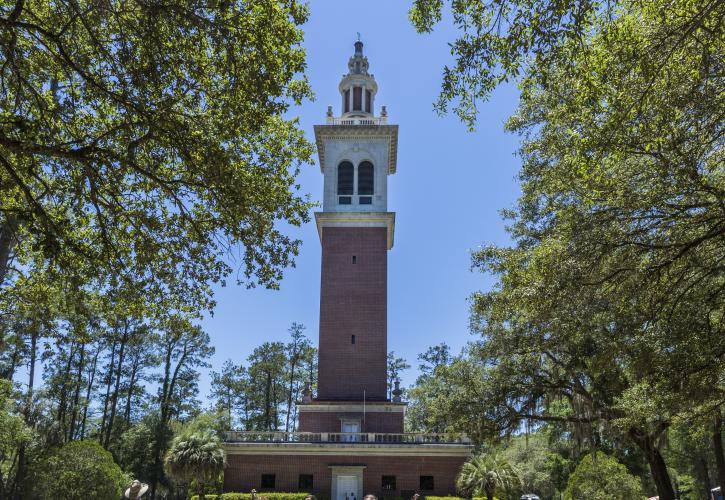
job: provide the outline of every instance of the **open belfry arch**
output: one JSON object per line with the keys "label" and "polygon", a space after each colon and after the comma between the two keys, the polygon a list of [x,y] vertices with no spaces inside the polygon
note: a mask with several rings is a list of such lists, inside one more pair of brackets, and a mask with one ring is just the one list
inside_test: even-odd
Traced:
{"label": "open belfry arch", "polygon": [[318,383],[315,396],[307,391],[298,406],[300,426],[296,432],[227,432],[225,446],[228,456],[224,482],[224,491],[303,491],[334,500],[361,500],[364,494],[372,493],[384,497],[408,497],[417,492],[423,495],[446,495],[455,493],[455,476],[472,450],[466,437],[404,432],[405,403],[400,401],[400,391],[395,391],[391,401],[387,396],[387,254],[394,242],[395,214],[388,211],[387,177],[396,171],[398,126],[389,124],[385,107],[375,116],[375,100],[378,87],[363,51],[363,43],[357,40],[346,74],[340,83],[341,115],[336,117],[329,107],[325,124],[314,126],[321,171],[324,177],[323,211],[314,214],[322,246]]}

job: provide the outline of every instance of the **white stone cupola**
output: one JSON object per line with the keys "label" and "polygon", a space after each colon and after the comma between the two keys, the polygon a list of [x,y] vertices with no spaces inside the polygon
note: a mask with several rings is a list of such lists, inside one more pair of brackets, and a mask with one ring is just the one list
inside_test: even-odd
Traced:
{"label": "white stone cupola", "polygon": [[382,106],[379,115],[375,114],[374,102],[378,87],[373,75],[369,73],[369,63],[363,52],[363,43],[359,40],[354,44],[355,50],[348,63],[348,73],[344,75],[339,85],[342,101],[340,116],[335,117],[332,106],[328,106],[326,124],[314,126],[321,171],[324,176],[323,212],[315,214],[321,235],[324,227],[342,224],[349,226],[384,226],[388,228],[389,247],[393,241],[394,213],[388,211],[387,176],[396,172],[398,125],[388,125],[386,107]]}
{"label": "white stone cupola", "polygon": [[374,115],[374,101],[377,90],[377,85],[373,75],[368,73],[369,64],[367,58],[363,54],[363,43],[358,40],[355,44],[355,52],[348,62],[348,68],[349,72],[344,76],[339,85],[339,89],[342,99],[341,115],[344,117],[351,117],[356,116],[365,117]]}

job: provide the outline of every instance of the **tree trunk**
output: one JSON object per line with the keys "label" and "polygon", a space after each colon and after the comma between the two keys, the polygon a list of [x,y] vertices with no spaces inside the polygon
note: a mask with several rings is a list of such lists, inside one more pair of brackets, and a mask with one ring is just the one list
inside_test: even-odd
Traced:
{"label": "tree trunk", "polygon": [[676,498],[675,494],[665,462],[659,451],[653,446],[651,451],[648,455],[648,461],[650,466],[650,470],[658,492],[660,500],[675,500]]}
{"label": "tree trunk", "polygon": [[[72,365],[72,361],[75,354],[74,350],[75,348],[75,343],[71,342],[69,348],[67,362],[63,373],[61,377],[60,392],[60,398],[58,406],[58,423],[62,435],[65,435],[66,431],[66,414],[67,412],[66,407],[68,387]],[[58,344],[59,356],[63,351],[59,339]]]}
{"label": "tree trunk", "polygon": [[[39,333],[33,324],[31,332],[31,344],[29,368],[28,379],[28,388],[24,413],[25,422],[28,427],[32,427],[33,422],[31,422],[35,371],[37,348],[37,342]],[[17,500],[21,500],[24,496],[24,492],[26,468],[25,460],[26,443],[21,443],[18,452],[18,466],[15,480],[13,497]]]}
{"label": "tree trunk", "polygon": [[109,399],[110,399],[110,392],[113,380],[113,376],[115,365],[115,357],[116,343],[114,339],[112,346],[110,363],[109,364],[109,373],[107,374],[106,385],[106,394],[104,400],[103,411],[99,435],[99,441],[102,445],[104,440],[103,439],[106,427],[107,416]]}
{"label": "tree trunk", "polygon": [[298,359],[297,347],[295,346],[292,353],[291,358],[291,363],[289,385],[288,390],[287,411],[285,427],[285,432],[289,432],[290,419],[290,415],[292,411],[292,407],[294,384],[294,379],[295,369]]}
{"label": "tree trunk", "polygon": [[102,349],[102,345],[100,343],[95,354],[90,374],[89,375],[88,383],[86,391],[85,401],[81,426],[80,433],[80,438],[83,439],[85,438],[85,434],[87,418],[88,408],[90,404],[90,400],[94,382],[96,372],[98,356],[99,356]]}
{"label": "tree trunk", "polygon": [[72,404],[71,419],[69,425],[69,430],[67,438],[67,441],[72,441],[76,431],[76,426],[78,414],[78,409],[80,402],[80,394],[82,382],[82,372],[84,367],[85,357],[85,344],[81,343],[78,367],[76,375],[75,390]]}
{"label": "tree trunk", "polygon": [[702,487],[702,498],[708,498],[710,495],[711,484],[707,462],[704,456],[700,455],[695,465],[696,470],[696,474],[699,482]]}
{"label": "tree trunk", "polygon": [[151,489],[151,498],[154,500],[158,483],[163,474],[163,459],[162,455],[166,444],[166,430],[170,417],[170,402],[171,396],[175,390],[176,383],[180,372],[185,365],[189,352],[188,342],[185,342],[177,363],[172,375],[173,354],[177,341],[167,341],[165,348],[165,354],[164,375],[162,387],[160,410],[161,419],[156,432],[156,440],[153,451],[154,455],[154,462],[153,479]]}
{"label": "tree trunk", "polygon": [[152,478],[150,496],[152,500],[156,499],[156,490],[160,477],[161,465],[162,442],[161,444],[164,423],[166,416],[166,401],[170,383],[172,358],[174,344],[167,340],[165,346],[164,373],[160,401],[160,420],[155,431],[155,440],[153,448],[154,464],[152,472]]}
{"label": "tree trunk", "polygon": [[0,288],[1,288],[7,274],[9,267],[11,254],[16,242],[17,220],[13,217],[8,217],[0,227]]}
{"label": "tree trunk", "polygon": [[632,439],[644,453],[649,465],[651,475],[655,484],[659,496],[659,500],[676,500],[675,492],[664,459],[658,449],[652,436],[642,432],[638,429],[631,428],[628,434]]}
{"label": "tree trunk", "polygon": [[264,412],[265,426],[265,430],[271,430],[271,374],[267,371],[267,377],[265,385],[265,408]]}
{"label": "tree trunk", "polygon": [[10,361],[7,367],[4,371],[0,372],[0,378],[9,380],[13,380],[14,374],[19,362],[20,356],[20,348],[17,342],[16,342],[12,353],[10,357]]}
{"label": "tree trunk", "polygon": [[715,413],[715,418],[712,436],[717,472],[717,477],[718,485],[725,489],[725,455],[723,454],[722,431],[722,417],[720,408],[718,408]]}
{"label": "tree trunk", "polygon": [[124,330],[120,345],[117,369],[115,371],[116,379],[112,396],[110,413],[105,435],[104,446],[107,449],[109,445],[114,423],[122,374],[125,349],[128,339],[129,328],[127,319],[124,323]]}
{"label": "tree trunk", "polygon": [[138,356],[135,356],[132,364],[132,368],[129,381],[129,385],[126,402],[124,413],[124,420],[127,427],[130,427],[131,409],[133,393],[135,389],[136,377],[138,370],[139,361]]}

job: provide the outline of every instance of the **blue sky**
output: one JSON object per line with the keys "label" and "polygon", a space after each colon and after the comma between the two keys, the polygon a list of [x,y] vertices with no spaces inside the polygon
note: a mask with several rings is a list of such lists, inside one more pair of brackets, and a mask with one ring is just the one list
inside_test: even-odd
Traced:
{"label": "blue sky", "polygon": [[[292,110],[309,138],[313,142],[313,125],[324,123],[326,108],[331,105],[338,116],[340,98],[337,88],[359,31],[379,88],[375,106],[387,105],[390,123],[399,124],[398,172],[389,178],[389,210],[396,212],[395,246],[389,253],[388,296],[388,346],[415,367],[404,374],[404,386],[415,381],[416,356],[429,346],[445,341],[457,352],[470,338],[468,327],[470,293],[490,287],[491,279],[470,271],[470,252],[483,244],[508,242],[499,210],[513,206],[519,192],[515,177],[520,163],[515,154],[519,138],[503,132],[503,123],[516,107],[519,92],[513,84],[499,88],[489,102],[481,104],[478,130],[472,134],[453,116],[438,117],[431,107],[439,89],[443,66],[452,60],[448,43],[456,36],[451,24],[444,21],[432,35],[418,35],[406,17],[410,1],[381,1],[311,0],[311,18],[304,27],[309,77],[317,99]],[[263,341],[285,340],[291,322],[304,323],[308,336],[317,344],[319,307],[320,245],[313,221],[290,233],[304,241],[295,268],[287,270],[280,290],[248,289],[231,284],[216,290],[217,307],[214,316],[202,321],[217,351],[211,363],[217,371],[227,358],[239,364]],[[318,165],[304,165],[299,179],[302,191],[321,201],[323,179]],[[209,375],[203,374],[200,386],[203,397],[209,393]]]}

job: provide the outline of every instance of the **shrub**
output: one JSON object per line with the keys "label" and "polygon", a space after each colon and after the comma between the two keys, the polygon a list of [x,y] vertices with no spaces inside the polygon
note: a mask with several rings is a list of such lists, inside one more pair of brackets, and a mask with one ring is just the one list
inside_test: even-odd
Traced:
{"label": "shrub", "polygon": [[[462,497],[452,496],[422,496],[424,500],[468,500]],[[485,497],[474,497],[470,500],[486,500]],[[496,497],[493,497],[493,500],[500,500]]]}
{"label": "shrub", "polygon": [[[258,492],[257,496],[266,498],[269,500],[303,500],[311,493],[290,493],[274,492],[270,493],[264,492]],[[226,493],[218,496],[210,495],[206,495],[206,500],[251,500],[251,493]],[[468,500],[464,498],[453,496],[421,496],[425,500]],[[383,500],[404,500],[400,497],[378,496]],[[196,495],[191,497],[191,500],[199,500],[199,497]],[[485,500],[485,498],[477,497],[470,500]],[[320,495],[315,495],[316,500],[321,500]],[[495,496],[493,500],[499,500]]]}
{"label": "shrub", "polygon": [[174,438],[170,450],[166,453],[165,466],[168,475],[176,481],[194,486],[199,493],[199,499],[205,499],[204,491],[208,485],[213,484],[218,476],[222,473],[225,461],[225,454],[220,440],[211,430],[207,429],[188,434],[183,434]]}
{"label": "shrub", "polygon": [[[269,500],[303,500],[311,493],[298,493],[276,492],[258,492],[257,497],[263,497]],[[251,500],[251,493],[237,493],[231,492],[230,493],[226,493],[217,496],[213,495],[206,495],[205,500]],[[190,500],[199,500],[198,495],[193,495]]]}
{"label": "shrub", "polygon": [[96,441],[75,441],[55,449],[34,465],[31,471],[33,497],[48,500],[64,500],[109,499],[120,498],[125,478],[119,466],[114,462],[111,454],[100,446]]}
{"label": "shrub", "polygon": [[577,500],[581,499],[594,500],[632,500],[644,498],[641,484],[639,480],[628,472],[627,468],[612,457],[602,452],[597,452],[594,461],[591,455],[586,455],[579,463],[569,479],[564,496],[565,500]]}
{"label": "shrub", "polygon": [[521,483],[517,470],[502,456],[495,454],[481,454],[471,458],[463,465],[456,480],[456,485],[460,493],[471,496],[478,495],[485,495],[488,500],[494,500],[495,493],[510,492]]}

